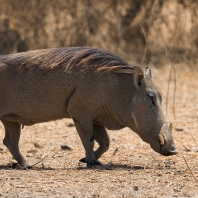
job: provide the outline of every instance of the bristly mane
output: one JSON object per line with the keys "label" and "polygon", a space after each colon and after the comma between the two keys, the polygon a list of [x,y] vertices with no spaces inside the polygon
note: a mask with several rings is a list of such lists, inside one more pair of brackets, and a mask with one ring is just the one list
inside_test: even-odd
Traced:
{"label": "bristly mane", "polygon": [[133,73],[133,66],[126,62],[122,59],[115,55],[107,51],[99,49],[87,47],[70,47],[66,48],[60,48],[44,49],[14,54],[4,55],[0,56],[0,62],[3,62],[9,65],[13,65],[14,63],[19,64],[22,66],[35,65],[39,66],[41,68],[52,68],[60,66],[64,64],[67,70],[75,66],[76,67],[83,65],[85,67],[93,68],[97,71],[111,72],[122,73]]}

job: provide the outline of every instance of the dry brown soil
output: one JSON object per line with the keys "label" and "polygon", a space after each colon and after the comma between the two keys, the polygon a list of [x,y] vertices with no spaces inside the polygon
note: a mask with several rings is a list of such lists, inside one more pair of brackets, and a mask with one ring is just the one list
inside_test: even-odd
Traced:
{"label": "dry brown soil", "polygon": [[[30,164],[40,163],[36,165],[30,170],[21,170],[19,166],[15,169],[9,168],[9,163],[14,162],[10,154],[3,144],[0,142],[0,197],[194,197],[198,196],[198,130],[197,126],[198,116],[198,104],[197,100],[198,96],[198,73],[196,68],[191,69],[177,64],[176,69],[177,84],[176,89],[175,106],[173,102],[174,78],[171,79],[170,90],[166,115],[167,122],[173,122],[173,135],[180,154],[170,157],[163,157],[156,153],[133,132],[127,128],[117,131],[109,131],[111,141],[110,148],[100,159],[103,165],[92,168],[86,168],[84,164],[77,162],[80,158],[84,157],[84,150],[80,140],[75,129],[72,125],[72,120],[67,119],[34,125],[23,129],[20,144],[22,152]],[[169,66],[158,70],[154,68],[153,73],[155,83],[163,95],[163,109],[166,109],[166,96],[169,70]],[[2,124],[0,126],[0,138],[2,143],[4,135],[4,130]],[[60,145],[68,145],[72,150],[63,150]],[[175,107],[175,119],[173,115],[173,107]]]}

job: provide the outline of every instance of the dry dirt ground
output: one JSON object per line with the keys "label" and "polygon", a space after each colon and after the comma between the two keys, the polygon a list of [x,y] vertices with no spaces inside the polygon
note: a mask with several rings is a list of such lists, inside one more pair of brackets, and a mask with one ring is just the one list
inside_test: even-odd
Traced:
{"label": "dry dirt ground", "polygon": [[[77,162],[80,158],[84,157],[84,150],[80,140],[75,129],[72,125],[72,120],[62,120],[39,124],[29,127],[25,127],[22,132],[20,143],[20,148],[30,164],[34,164],[41,161],[30,170],[21,170],[19,166],[15,169],[9,168],[9,163],[15,162],[8,151],[1,142],[0,145],[0,197],[198,197],[198,129],[197,125],[198,117],[198,104],[197,100],[198,96],[198,72],[196,68],[190,69],[184,66],[178,65],[176,68],[176,77],[177,81],[175,103],[175,119],[173,115],[173,102],[174,78],[171,79],[168,108],[166,114],[166,118],[168,122],[173,122],[173,135],[180,154],[170,157],[163,157],[156,153],[133,132],[127,128],[117,131],[109,131],[111,142],[109,151],[99,160],[104,165],[91,168],[86,168],[84,164]],[[162,93],[164,99],[163,106],[164,112],[166,108],[166,95],[169,71],[169,65],[165,68],[153,70],[154,79],[155,83]],[[3,140],[4,134],[4,130],[2,124],[0,126],[0,139]],[[60,145],[66,145],[70,147],[70,150],[62,149]]]}

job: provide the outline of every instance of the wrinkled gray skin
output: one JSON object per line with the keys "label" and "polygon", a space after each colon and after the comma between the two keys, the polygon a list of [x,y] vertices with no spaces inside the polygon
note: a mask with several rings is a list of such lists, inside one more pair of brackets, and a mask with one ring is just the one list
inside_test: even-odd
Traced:
{"label": "wrinkled gray skin", "polygon": [[[158,137],[163,124],[166,124],[161,107],[161,95],[156,89],[152,81],[151,71],[148,67],[145,74],[140,67],[133,66],[114,55],[108,52],[102,50],[85,47],[75,47],[73,48],[61,48],[31,51],[27,52],[0,56],[0,118],[5,128],[5,136],[3,143],[9,150],[20,166],[25,168],[29,166],[20,152],[18,144],[20,139],[21,127],[63,118],[72,118],[85,149],[86,155],[81,161],[86,162],[88,167],[99,164],[98,160],[104,152],[108,151],[109,145],[109,138],[105,128],[112,130],[117,130],[125,127],[129,127],[136,133],[157,152],[163,155],[172,155],[177,153],[174,144],[170,130],[167,126],[164,135],[164,146],[161,145]],[[99,142],[99,148],[93,152],[94,141]]]}

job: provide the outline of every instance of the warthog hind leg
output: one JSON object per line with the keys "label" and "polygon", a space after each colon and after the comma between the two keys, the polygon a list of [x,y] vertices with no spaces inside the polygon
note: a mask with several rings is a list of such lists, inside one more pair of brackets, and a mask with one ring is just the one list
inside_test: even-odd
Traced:
{"label": "warthog hind leg", "polygon": [[29,168],[32,166],[27,165],[26,161],[22,155],[19,149],[19,142],[21,130],[21,125],[19,124],[20,123],[7,121],[3,119],[1,120],[4,126],[5,130],[5,137],[3,141],[4,144],[8,149],[11,153],[14,158],[22,168],[27,169],[25,168]]}
{"label": "warthog hind leg", "polygon": [[5,115],[2,117],[3,119],[4,120],[12,122],[17,122],[22,125],[25,125],[30,126],[36,123],[33,122],[33,121],[27,118],[25,118],[19,115],[13,114],[7,114],[9,115]]}

